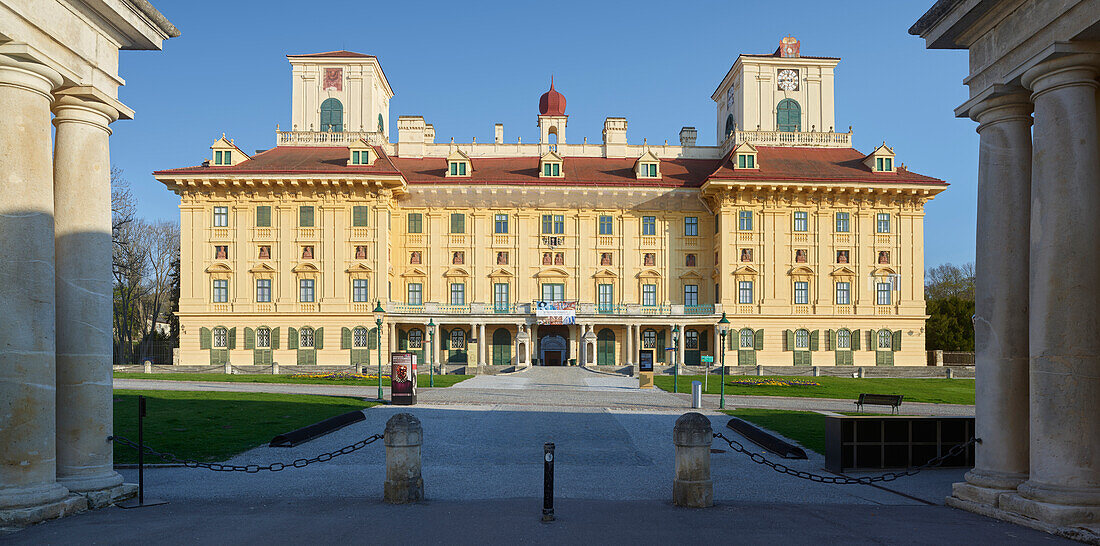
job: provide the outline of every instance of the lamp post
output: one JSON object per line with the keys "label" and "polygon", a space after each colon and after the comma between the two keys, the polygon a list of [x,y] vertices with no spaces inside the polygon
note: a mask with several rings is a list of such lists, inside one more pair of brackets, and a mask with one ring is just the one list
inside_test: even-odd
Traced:
{"label": "lamp post", "polygon": [[672,338],[674,349],[672,358],[674,370],[674,393],[678,393],[678,372],[679,338],[680,329],[678,325],[675,325],[672,330]]}
{"label": "lamp post", "polygon": [[429,386],[434,388],[434,361],[435,357],[434,342],[435,325],[434,320],[430,320],[427,326],[429,335],[429,365],[430,381]]}
{"label": "lamp post", "polygon": [[721,370],[720,409],[724,409],[725,363],[724,365],[726,350],[725,340],[729,330],[729,322],[724,311],[722,316],[718,323],[721,341],[719,350],[721,354],[720,360]]}
{"label": "lamp post", "polygon": [[384,401],[382,382],[382,354],[381,333],[381,329],[383,322],[384,310],[379,301],[373,311],[376,321],[376,341],[378,349],[378,398],[380,402]]}

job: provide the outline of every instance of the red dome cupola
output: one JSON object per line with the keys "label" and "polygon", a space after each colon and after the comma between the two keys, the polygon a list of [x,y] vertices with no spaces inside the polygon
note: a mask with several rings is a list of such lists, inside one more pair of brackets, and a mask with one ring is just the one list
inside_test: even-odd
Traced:
{"label": "red dome cupola", "polygon": [[539,103],[539,111],[540,115],[553,116],[565,116],[566,101],[565,96],[555,90],[552,76],[550,89],[541,96]]}

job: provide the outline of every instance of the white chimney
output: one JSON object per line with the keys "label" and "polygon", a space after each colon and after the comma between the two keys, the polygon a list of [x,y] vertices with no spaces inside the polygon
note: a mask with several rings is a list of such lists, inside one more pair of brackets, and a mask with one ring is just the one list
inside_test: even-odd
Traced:
{"label": "white chimney", "polygon": [[603,133],[604,149],[605,157],[625,157],[627,140],[626,134],[627,128],[627,122],[626,118],[619,118],[607,117],[605,121]]}
{"label": "white chimney", "polygon": [[679,133],[680,141],[681,146],[688,147],[692,147],[696,145],[697,137],[697,131],[695,127],[683,127]]}
{"label": "white chimney", "polygon": [[503,144],[504,134],[503,124],[497,123],[494,128],[494,142],[497,144]]}

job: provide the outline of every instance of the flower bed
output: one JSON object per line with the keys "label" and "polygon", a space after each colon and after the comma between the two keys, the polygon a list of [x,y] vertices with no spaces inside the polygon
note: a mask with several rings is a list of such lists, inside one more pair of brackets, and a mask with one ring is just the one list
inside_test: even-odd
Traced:
{"label": "flower bed", "polygon": [[[293,374],[288,376],[292,378],[315,379],[338,380],[375,380],[378,378],[377,374],[360,374],[345,372],[333,372],[329,373],[309,374]],[[384,374],[383,377],[389,377]]]}
{"label": "flower bed", "polygon": [[748,379],[733,381],[726,383],[732,386],[744,386],[753,387],[758,386],[781,387],[797,387],[820,386],[820,383],[804,380],[789,380],[767,379]]}

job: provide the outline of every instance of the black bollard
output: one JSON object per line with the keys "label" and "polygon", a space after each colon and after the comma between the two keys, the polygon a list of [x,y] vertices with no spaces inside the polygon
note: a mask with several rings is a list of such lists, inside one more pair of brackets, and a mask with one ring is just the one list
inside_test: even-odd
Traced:
{"label": "black bollard", "polygon": [[167,501],[159,500],[152,500],[146,502],[144,496],[144,453],[143,422],[146,415],[146,397],[139,395],[138,400],[138,451],[138,498],[137,502],[129,501],[117,505],[122,508],[132,508],[167,504]]}
{"label": "black bollard", "polygon": [[554,496],[553,492],[554,482],[554,459],[555,443],[544,443],[544,504],[542,512],[542,522],[549,522],[554,521]]}

